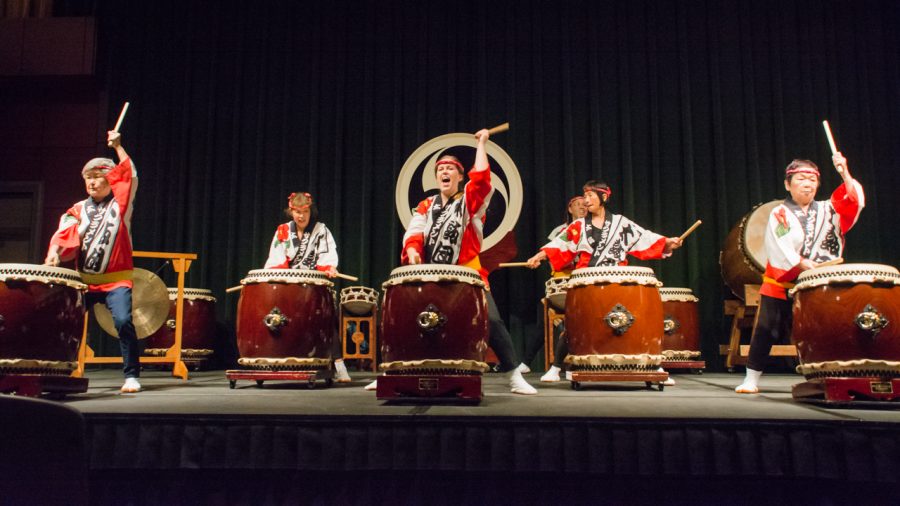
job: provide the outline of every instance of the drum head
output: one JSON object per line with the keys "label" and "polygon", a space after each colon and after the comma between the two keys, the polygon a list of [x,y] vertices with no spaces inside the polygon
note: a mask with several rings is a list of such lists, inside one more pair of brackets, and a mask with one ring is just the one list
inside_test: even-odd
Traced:
{"label": "drum head", "polygon": [[341,289],[340,296],[341,306],[348,312],[354,315],[360,316],[369,314],[377,306],[378,292],[375,290],[367,287],[359,286],[352,286]]}
{"label": "drum head", "polygon": [[741,236],[741,248],[747,258],[759,272],[764,272],[767,262],[767,255],[765,249],[765,233],[769,216],[774,209],[784,201],[782,200],[774,200],[758,206],[751,211],[743,225]]}
{"label": "drum head", "polygon": [[[167,319],[169,311],[169,300],[168,291],[163,281],[157,276],[151,272],[143,269],[135,268],[133,277],[132,304],[132,318],[138,339],[144,339],[158,330]],[[99,325],[111,336],[118,337],[118,333],[115,327],[112,316],[105,304],[94,304],[94,313]]]}

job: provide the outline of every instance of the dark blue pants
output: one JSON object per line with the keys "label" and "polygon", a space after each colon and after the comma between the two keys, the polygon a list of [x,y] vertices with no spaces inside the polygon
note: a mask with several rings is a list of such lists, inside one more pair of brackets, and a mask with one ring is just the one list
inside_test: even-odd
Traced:
{"label": "dark blue pants", "polygon": [[96,303],[104,303],[112,315],[115,327],[118,333],[123,363],[124,376],[136,378],[140,377],[140,365],[139,360],[141,353],[140,344],[137,338],[132,319],[132,288],[121,287],[108,292],[88,292],[86,296],[87,309],[90,310]]}

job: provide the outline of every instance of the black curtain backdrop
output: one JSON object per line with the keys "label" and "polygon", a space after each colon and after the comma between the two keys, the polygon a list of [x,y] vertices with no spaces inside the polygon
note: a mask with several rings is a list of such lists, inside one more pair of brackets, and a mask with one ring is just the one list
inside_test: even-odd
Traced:
{"label": "black curtain backdrop", "polygon": [[[468,131],[509,121],[513,129],[493,138],[513,157],[524,180],[524,206],[516,231],[520,260],[532,255],[562,218],[565,204],[588,178],[603,178],[614,188],[610,208],[661,234],[678,235],[698,218],[705,223],[670,260],[636,263],[651,266],[666,285],[691,287],[700,298],[704,353],[709,361],[726,338],[719,253],[728,232],[755,204],[784,197],[783,168],[794,157],[814,159],[823,169],[822,199],[839,183],[820,121],[828,118],[852,171],[866,189],[868,205],[848,239],[847,261],[900,265],[900,241],[897,237],[900,111],[900,2],[892,0],[665,1],[476,1],[245,2],[101,1],[98,71],[106,82],[110,126],[125,100],[132,104],[122,133],[141,175],[134,217],[134,241],[136,249],[198,252],[187,284],[215,291],[222,318],[233,320],[238,296],[222,292],[264,261],[288,193],[307,190],[317,197],[321,218],[335,234],[343,272],[360,276],[362,284],[378,288],[398,262],[403,228],[394,209],[394,186],[404,161],[421,143],[444,133]],[[506,269],[492,274],[493,292],[520,348],[540,338],[540,304],[547,266],[537,271]]]}

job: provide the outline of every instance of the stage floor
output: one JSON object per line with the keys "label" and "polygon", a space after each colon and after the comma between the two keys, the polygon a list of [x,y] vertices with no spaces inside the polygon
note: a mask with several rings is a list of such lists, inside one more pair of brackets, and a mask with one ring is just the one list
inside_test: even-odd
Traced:
{"label": "stage floor", "polygon": [[675,374],[676,384],[662,391],[646,389],[642,383],[587,383],[581,391],[571,390],[569,382],[541,383],[537,373],[527,374],[527,378],[538,390],[538,395],[524,396],[509,393],[504,374],[486,374],[483,379],[485,397],[479,405],[447,403],[398,403],[377,401],[375,393],[362,388],[376,377],[373,373],[350,371],[354,382],[327,387],[320,381],[315,389],[308,389],[304,382],[268,381],[261,388],[251,381],[238,381],[236,388],[231,389],[223,371],[192,372],[188,381],[182,381],[161,370],[144,371],[141,380],[144,391],[138,394],[120,394],[122,379],[119,370],[88,370],[89,388],[87,393],[67,396],[63,402],[79,410],[88,418],[106,415],[144,414],[178,416],[217,415],[231,416],[332,417],[489,417],[595,419],[618,419],[799,420],[821,422],[875,422],[900,423],[900,409],[839,409],[797,402],[790,397],[791,386],[803,380],[799,375],[771,374],[762,377],[762,393],[754,395],[737,395],[732,388],[742,380],[742,375],[721,373]]}
{"label": "stage floor", "polygon": [[677,385],[651,391],[642,383],[586,384],[580,392],[571,389],[568,382],[541,385],[538,372],[526,376],[540,391],[534,397],[509,394],[504,374],[486,374],[481,404],[382,402],[364,388],[376,375],[352,370],[353,383],[310,389],[300,382],[268,382],[261,388],[246,380],[231,389],[223,371],[195,372],[184,382],[161,370],[145,370],[141,379],[144,392],[120,395],[121,371],[109,369],[88,371],[89,391],[61,401],[83,413],[92,504],[428,504],[433,506],[467,504],[658,504],[661,497],[668,504],[893,504],[900,471],[900,409],[836,409],[795,402],[789,391],[800,375],[764,375],[761,395],[736,395],[732,389],[743,377],[739,374],[676,374]]}

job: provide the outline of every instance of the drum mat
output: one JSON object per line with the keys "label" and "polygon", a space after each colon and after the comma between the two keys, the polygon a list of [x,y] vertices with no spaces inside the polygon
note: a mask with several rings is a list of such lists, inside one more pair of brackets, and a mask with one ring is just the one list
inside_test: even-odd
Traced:
{"label": "drum mat", "polygon": [[828,377],[880,376],[895,377],[900,377],[900,361],[892,361],[865,359],[843,361],[831,361],[802,364],[797,366],[796,371],[809,379]]}
{"label": "drum mat", "polygon": [[464,371],[487,372],[489,368],[487,363],[478,361],[463,359],[449,360],[451,359],[421,359],[423,360],[401,361],[385,362],[380,365],[381,369],[386,372],[396,371],[419,370],[459,370]]}

